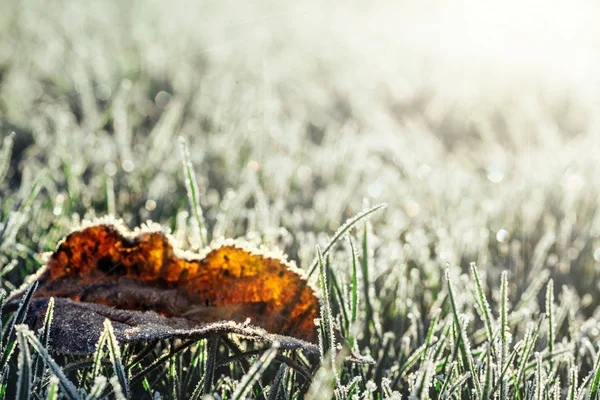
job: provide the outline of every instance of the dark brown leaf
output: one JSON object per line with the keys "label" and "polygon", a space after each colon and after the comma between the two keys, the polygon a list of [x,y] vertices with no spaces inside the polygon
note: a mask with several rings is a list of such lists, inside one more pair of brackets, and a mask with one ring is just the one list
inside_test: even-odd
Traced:
{"label": "dark brown leaf", "polygon": [[[267,341],[277,340],[291,347],[313,348],[317,337],[314,321],[318,314],[318,300],[313,290],[300,272],[281,258],[265,254],[239,242],[229,240],[207,252],[204,257],[182,252],[174,248],[165,233],[143,229],[134,235],[113,224],[98,224],[70,233],[50,257],[46,267],[32,279],[40,282],[31,307],[32,322],[45,312],[45,305],[50,297],[56,297],[56,308],[51,336],[56,350],[82,352],[91,351],[102,330],[104,318],[109,318],[113,323],[117,337],[122,343],[176,337],[202,338],[212,332],[235,333]],[[19,291],[10,296],[9,305],[18,302],[20,295]]]}

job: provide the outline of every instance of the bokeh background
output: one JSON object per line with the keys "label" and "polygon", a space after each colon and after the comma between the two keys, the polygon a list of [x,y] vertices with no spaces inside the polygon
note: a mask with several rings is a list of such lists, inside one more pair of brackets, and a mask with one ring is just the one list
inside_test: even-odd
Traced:
{"label": "bokeh background", "polygon": [[[339,2],[217,1],[4,1],[0,5],[0,135],[13,152],[0,170],[5,178],[0,183],[3,241],[1,246],[3,261],[19,259],[4,285],[13,286],[39,265],[39,253],[53,249],[57,241],[82,219],[114,214],[132,228],[149,219],[162,223],[184,241],[191,220],[178,136],[186,137],[210,236],[245,237],[258,243],[280,247],[303,268],[315,257],[315,244],[323,244],[344,221],[365,207],[387,201],[389,208],[371,218],[373,299],[387,296],[390,309],[426,314],[441,289],[445,266],[464,273],[476,261],[491,286],[497,288],[501,270],[509,270],[511,301],[517,306],[528,288],[541,288],[551,275],[565,311],[592,318],[599,303],[600,234],[599,191],[600,27],[598,6],[586,1],[506,1],[489,3],[464,1]],[[581,299],[575,311],[567,308],[574,296]],[[532,302],[522,312],[534,313],[539,303]],[[561,286],[572,288],[565,304]],[[344,249],[331,257],[348,260]],[[333,265],[347,275],[346,263]]]}

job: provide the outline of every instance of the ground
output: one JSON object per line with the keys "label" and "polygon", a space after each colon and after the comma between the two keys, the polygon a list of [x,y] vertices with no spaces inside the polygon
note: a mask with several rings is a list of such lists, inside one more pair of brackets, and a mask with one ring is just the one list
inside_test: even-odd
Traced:
{"label": "ground", "polygon": [[[61,238],[84,221],[112,215],[132,229],[151,219],[172,232],[187,250],[199,251],[198,220],[206,230],[208,240],[237,237],[281,251],[307,272],[347,219],[382,203],[388,205],[355,222],[336,242],[310,280],[321,291],[322,324],[333,323],[338,333],[321,345],[321,358],[264,349],[219,365],[203,340],[169,356],[178,343],[160,343],[148,349],[123,346],[118,353],[107,351],[97,371],[86,358],[45,352],[22,325],[16,331],[4,316],[3,348],[17,347],[0,358],[6,366],[2,383],[8,397],[31,388],[32,396],[43,397],[57,386],[60,396],[79,395],[68,384],[90,393],[96,381],[102,396],[157,396],[182,399],[205,391],[227,399],[247,386],[246,396],[280,398],[440,398],[523,398],[595,396],[600,380],[598,340],[600,254],[598,90],[594,18],[599,11],[584,3],[569,9],[541,8],[525,19],[522,8],[503,4],[491,10],[445,7],[437,1],[366,4],[249,2],[67,1],[10,1],[0,4],[0,273],[6,293],[16,288],[44,263],[41,253],[54,250]],[[221,361],[236,352],[223,344],[214,351]],[[310,380],[281,360],[285,359],[309,372]],[[373,359],[374,363],[357,363],[350,353]],[[257,345],[239,342],[236,350],[250,351]],[[214,366],[214,386],[203,383]]]}

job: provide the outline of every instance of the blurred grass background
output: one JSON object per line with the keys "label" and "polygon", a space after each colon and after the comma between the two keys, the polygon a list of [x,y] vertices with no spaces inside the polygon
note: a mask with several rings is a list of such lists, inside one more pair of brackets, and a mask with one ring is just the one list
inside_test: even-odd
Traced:
{"label": "blurred grass background", "polygon": [[[0,188],[3,236],[0,259],[4,265],[16,259],[19,267],[7,272],[6,287],[16,286],[40,264],[39,252],[53,250],[58,240],[82,219],[114,214],[132,228],[151,218],[172,229],[184,243],[190,219],[177,136],[187,138],[210,237],[242,237],[281,248],[304,269],[315,257],[315,244],[323,245],[339,225],[366,206],[387,201],[389,208],[371,219],[371,282],[369,288],[382,331],[395,332],[399,347],[404,333],[412,328],[404,316],[431,318],[431,308],[445,291],[443,275],[447,264],[455,274],[468,273],[469,262],[476,262],[485,277],[494,305],[499,299],[500,273],[508,270],[510,302],[518,306],[530,287],[542,288],[550,276],[555,280],[557,299],[577,330],[585,323],[592,343],[598,338],[600,244],[598,112],[600,96],[597,7],[582,1],[573,6],[533,1],[486,6],[457,2],[350,3],[205,1],[57,1],[10,1],[0,3],[0,135],[12,150]],[[534,291],[519,314],[524,324],[543,307],[544,295]],[[341,246],[331,265],[342,277],[348,277],[347,251]],[[32,186],[40,192],[28,198]]]}

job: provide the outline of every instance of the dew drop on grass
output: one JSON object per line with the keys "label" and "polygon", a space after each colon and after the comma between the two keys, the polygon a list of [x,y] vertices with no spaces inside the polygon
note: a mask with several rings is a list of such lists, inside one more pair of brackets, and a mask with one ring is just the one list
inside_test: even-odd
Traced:
{"label": "dew drop on grass", "polygon": [[506,243],[508,240],[510,236],[509,232],[508,231],[504,229],[500,229],[497,233],[496,236],[496,240],[501,243]]}
{"label": "dew drop on grass", "polygon": [[155,210],[157,205],[155,201],[150,199],[149,199],[145,202],[145,206],[146,210],[151,211]]}
{"label": "dew drop on grass", "polygon": [[65,201],[65,196],[62,194],[58,194],[55,199],[55,204],[53,210],[53,215],[58,216],[62,214],[64,199]]}
{"label": "dew drop on grass", "polygon": [[129,90],[132,86],[133,85],[131,80],[127,79],[124,79],[121,83],[121,88],[126,89],[124,90]]}
{"label": "dew drop on grass", "polygon": [[206,193],[204,197],[206,201],[206,203],[210,205],[214,205],[219,204],[220,198],[220,196],[218,190],[212,188],[208,188],[205,192]]}
{"label": "dew drop on grass", "polygon": [[594,259],[598,262],[600,262],[600,247],[595,249],[593,255]]}
{"label": "dew drop on grass", "polygon": [[584,178],[581,175],[573,173],[571,173],[567,175],[565,183],[565,189],[569,191],[578,191],[582,189],[585,184]]}
{"label": "dew drop on grass", "polygon": [[104,84],[99,84],[95,89],[95,95],[99,100],[106,101],[110,99],[112,93],[111,89],[108,85]]}
{"label": "dew drop on grass", "polygon": [[155,102],[156,106],[162,109],[164,109],[168,107],[172,99],[172,95],[169,93],[165,91],[160,91],[155,97]]}
{"label": "dew drop on grass", "polygon": [[106,163],[104,167],[104,171],[107,175],[112,177],[113,176],[117,173],[117,166],[112,162],[110,161]]}
{"label": "dew drop on grass", "polygon": [[487,168],[487,179],[494,183],[498,183],[502,181],[504,178],[504,172],[502,168],[498,165],[494,163],[491,163]]}
{"label": "dew drop on grass", "polygon": [[132,160],[124,160],[122,163],[122,167],[125,172],[131,172],[133,171],[135,166]]}
{"label": "dew drop on grass", "polygon": [[418,203],[412,200],[409,200],[405,205],[405,209],[407,214],[411,217],[416,217],[420,212],[420,207]]}
{"label": "dew drop on grass", "polygon": [[559,257],[555,254],[551,253],[553,254],[549,254],[547,258],[547,264],[550,266],[555,266],[559,261]]}
{"label": "dew drop on grass", "polygon": [[564,263],[560,262],[555,265],[555,270],[564,275],[568,275],[571,271],[571,267],[570,263]]}

